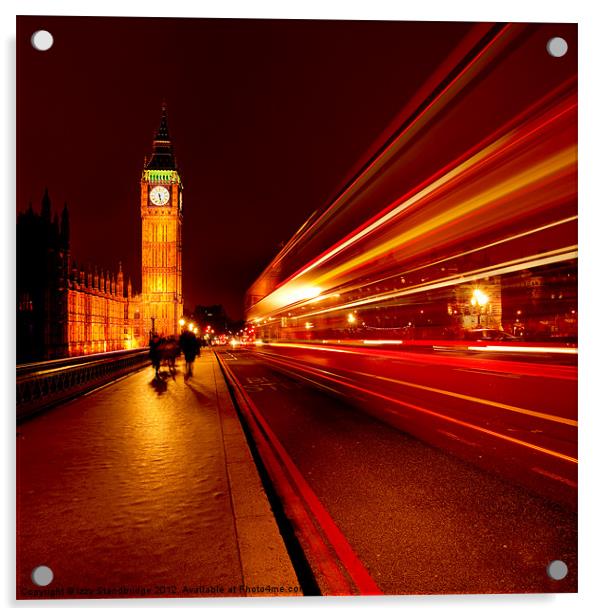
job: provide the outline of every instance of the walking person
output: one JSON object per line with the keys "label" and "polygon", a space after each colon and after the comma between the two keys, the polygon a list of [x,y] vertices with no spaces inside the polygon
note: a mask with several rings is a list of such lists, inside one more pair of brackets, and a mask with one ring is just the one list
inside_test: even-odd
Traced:
{"label": "walking person", "polygon": [[185,378],[193,377],[193,364],[196,357],[199,353],[200,347],[197,338],[193,332],[186,330],[182,332],[179,342],[181,351],[184,355],[186,366]]}
{"label": "walking person", "polygon": [[159,379],[159,374],[161,359],[161,353],[160,349],[161,339],[156,333],[153,333],[149,342],[149,355],[152,365],[155,370],[155,379]]}

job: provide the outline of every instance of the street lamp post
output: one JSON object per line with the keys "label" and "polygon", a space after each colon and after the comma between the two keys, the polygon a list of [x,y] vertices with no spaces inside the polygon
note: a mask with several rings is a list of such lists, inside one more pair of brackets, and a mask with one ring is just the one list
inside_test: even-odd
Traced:
{"label": "street lamp post", "polygon": [[489,297],[479,289],[474,289],[471,299],[471,305],[474,307],[478,306],[477,311],[477,325],[480,326],[480,320],[483,307],[486,306],[489,301]]}

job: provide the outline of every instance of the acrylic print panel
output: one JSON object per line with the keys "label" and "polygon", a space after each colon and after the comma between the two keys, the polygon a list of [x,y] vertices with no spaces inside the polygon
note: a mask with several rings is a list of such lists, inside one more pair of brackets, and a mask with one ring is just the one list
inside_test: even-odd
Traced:
{"label": "acrylic print panel", "polygon": [[40,17],[28,16],[17,21],[17,595],[18,599],[577,592],[577,544],[577,27],[561,24]]}

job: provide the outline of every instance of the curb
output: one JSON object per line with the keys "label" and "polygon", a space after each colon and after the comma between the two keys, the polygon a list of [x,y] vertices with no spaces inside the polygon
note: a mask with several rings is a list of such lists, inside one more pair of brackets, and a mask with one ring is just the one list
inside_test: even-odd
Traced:
{"label": "curb", "polygon": [[230,499],[237,537],[239,556],[244,585],[241,594],[248,596],[303,596],[302,590],[265,492],[242,427],[229,391],[227,382],[216,364],[212,362],[215,382],[228,484],[230,489]]}
{"label": "curb", "polygon": [[291,522],[295,533],[316,573],[316,581],[323,595],[379,595],[383,594],[330,516],[292,461],[234,374],[222,359],[216,354],[217,359],[226,379],[230,382],[233,395],[252,436],[262,461],[283,504],[284,511]]}

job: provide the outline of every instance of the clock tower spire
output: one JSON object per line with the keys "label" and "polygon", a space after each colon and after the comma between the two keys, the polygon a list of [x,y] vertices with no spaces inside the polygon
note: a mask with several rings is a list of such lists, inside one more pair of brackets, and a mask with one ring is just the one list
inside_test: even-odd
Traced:
{"label": "clock tower spire", "polygon": [[172,146],[170,138],[168,124],[167,107],[165,101],[162,106],[162,112],[160,124],[155,134],[153,142],[153,151],[152,156],[146,165],[145,169],[164,170],[176,170],[175,159],[173,155]]}
{"label": "clock tower spire", "polygon": [[179,321],[183,313],[182,282],[182,196],[183,187],[173,152],[168,125],[167,106],[163,103],[160,124],[154,136],[151,156],[144,166],[141,182],[142,258],[142,331],[147,340],[154,325],[154,332],[165,336],[179,334]]}

